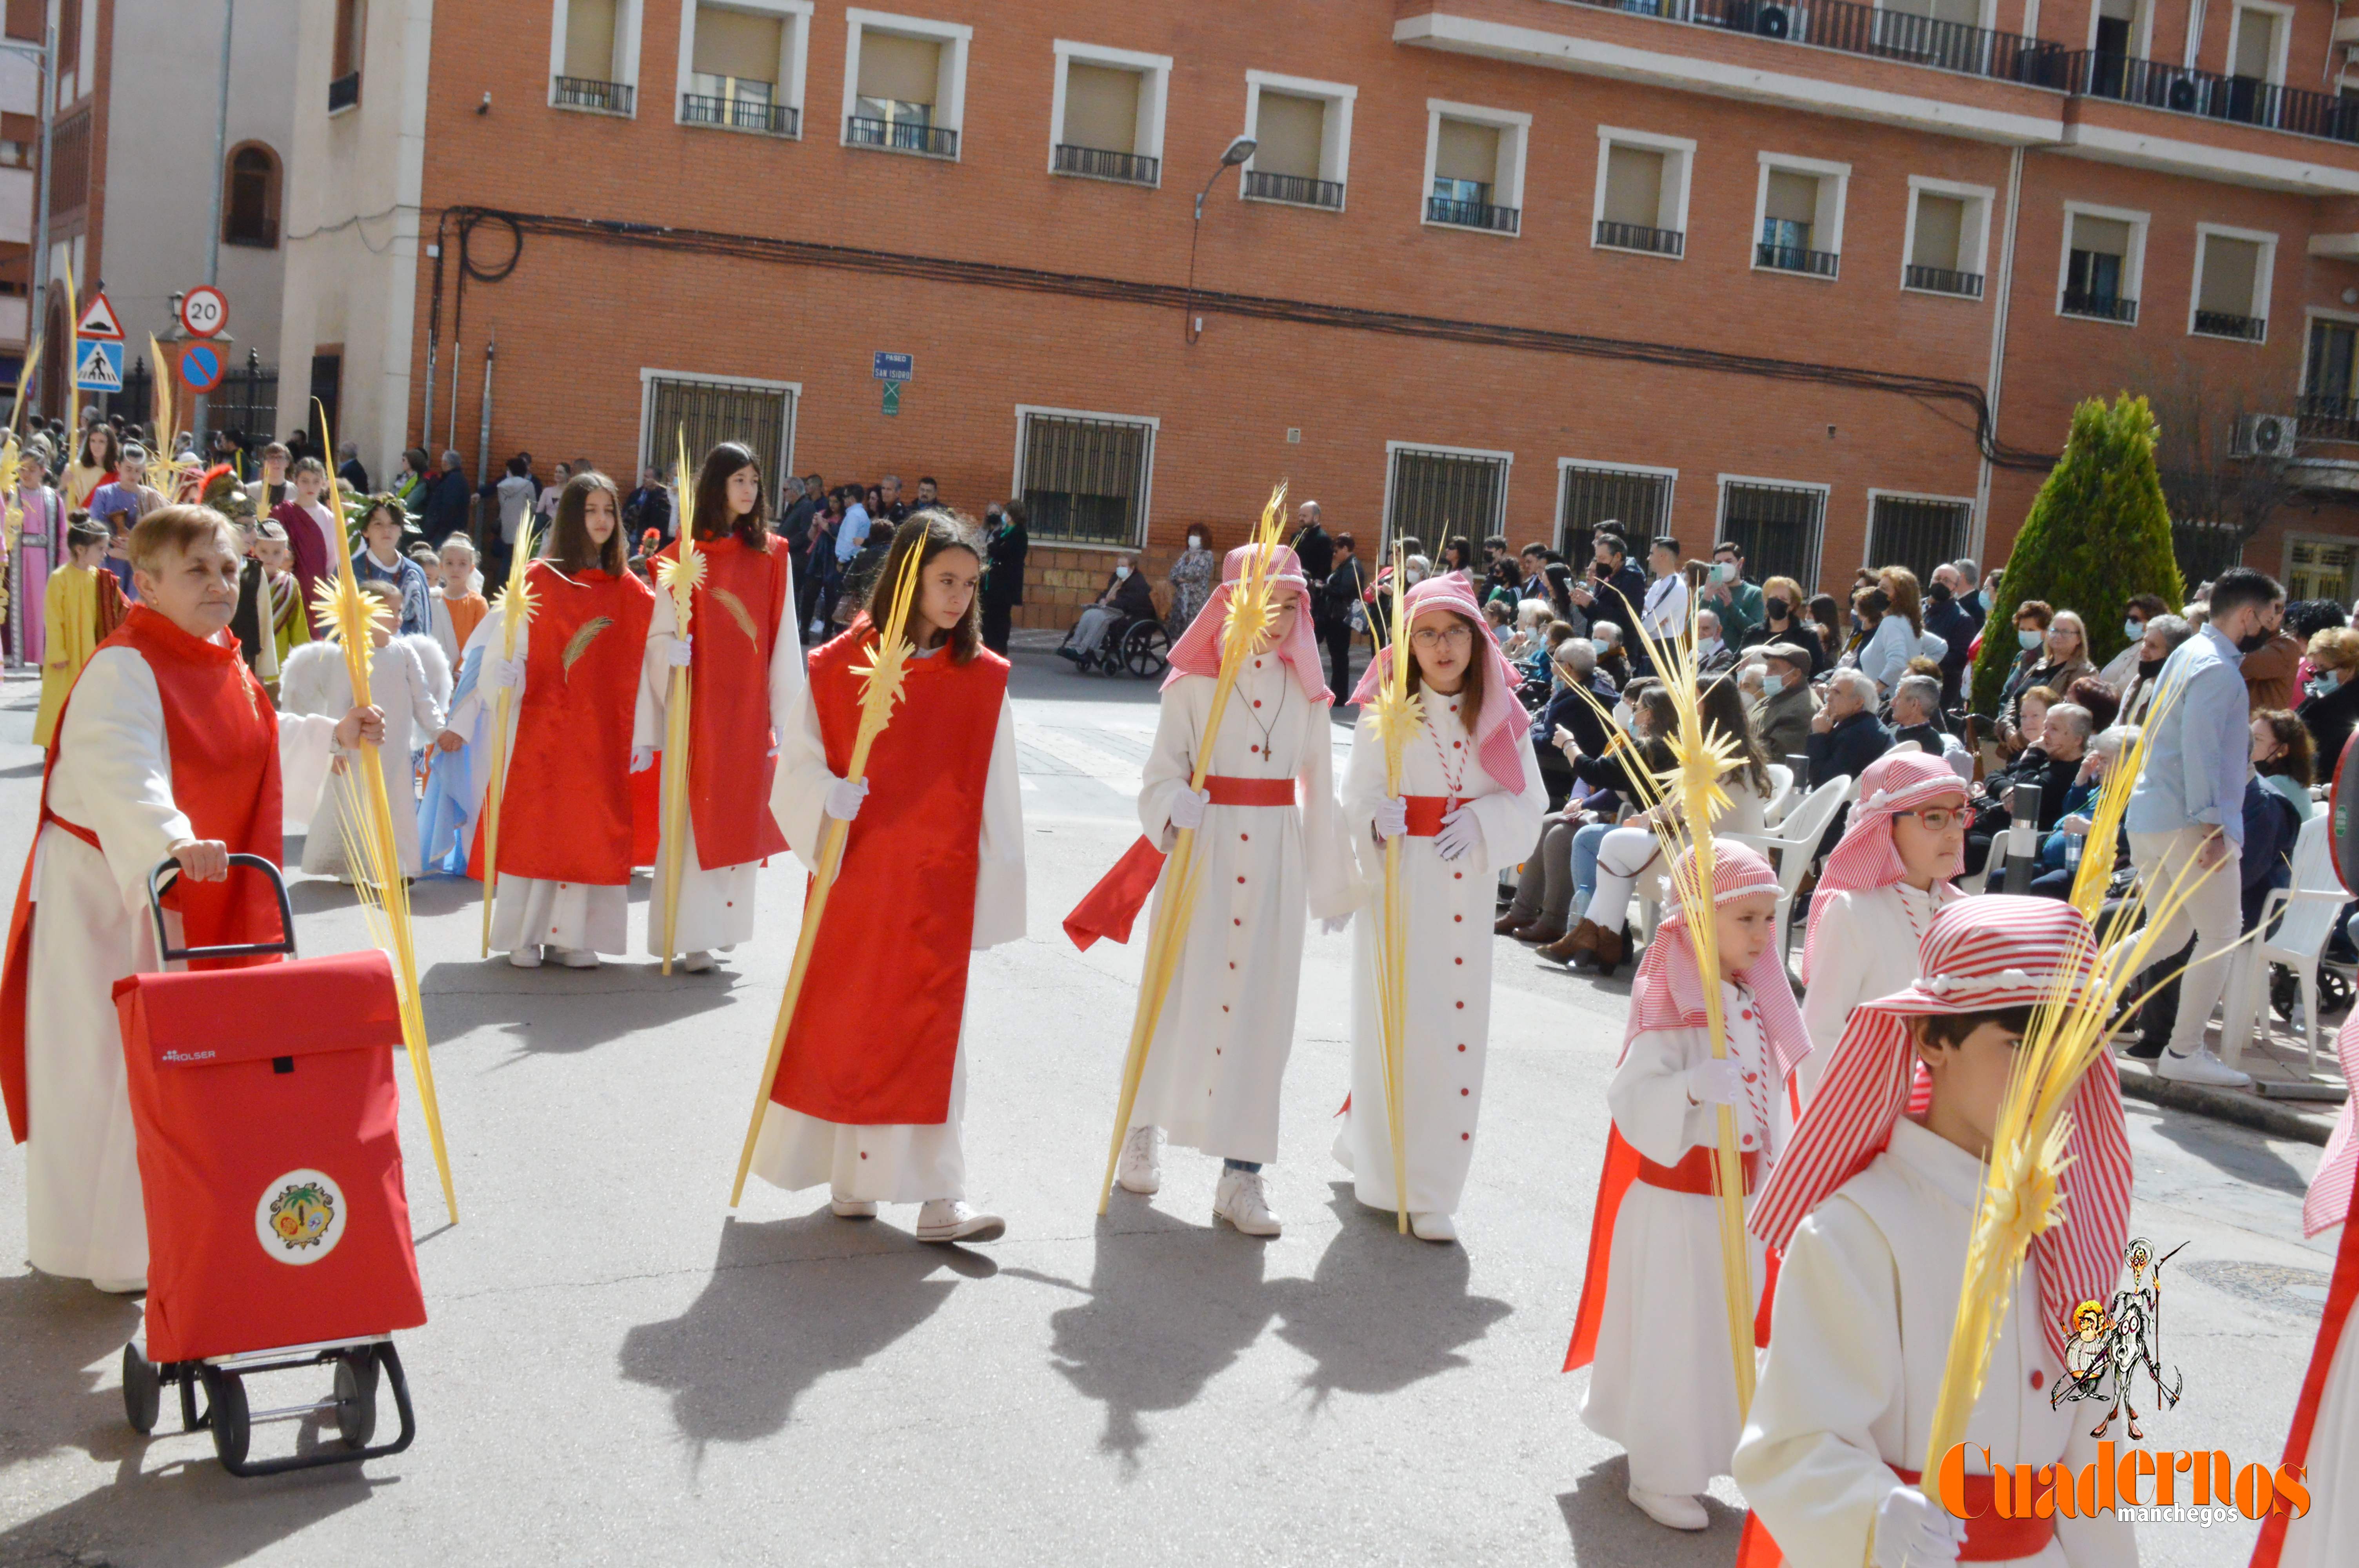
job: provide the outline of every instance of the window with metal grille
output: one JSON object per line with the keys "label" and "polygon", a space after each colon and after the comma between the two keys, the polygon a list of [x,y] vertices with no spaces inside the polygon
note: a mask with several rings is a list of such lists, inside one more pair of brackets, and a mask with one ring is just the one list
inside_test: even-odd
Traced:
{"label": "window with metal grille", "polygon": [[1934,568],[1964,554],[1973,509],[1971,502],[1880,494],[1872,501],[1867,563],[1871,570],[1895,565],[1913,571],[1921,585],[1929,583]]}
{"label": "window with metal grille", "polygon": [[2172,525],[2174,553],[2184,581],[2190,586],[2209,582],[2229,568],[2242,564],[2244,540],[2235,528],[2227,524],[2174,520]]}
{"label": "window with metal grille", "polygon": [[226,197],[223,205],[223,242],[234,244],[275,248],[278,240],[280,175],[278,160],[270,149],[259,144],[245,144],[231,152],[225,173]]}
{"label": "window with metal grille", "polygon": [[[710,448],[724,440],[740,441],[756,455],[766,492],[775,493],[783,467],[793,410],[791,394],[784,388],[716,381],[696,381],[651,377],[648,382],[641,463],[669,475],[683,432],[690,464],[699,464]],[[687,487],[693,489],[693,472],[684,478]]]}
{"label": "window with metal grille", "polygon": [[1557,546],[1568,560],[1582,564],[1592,557],[1595,531],[1610,523],[1627,540],[1637,541],[1633,553],[1643,553],[1644,541],[1668,534],[1674,477],[1671,473],[1596,467],[1568,467],[1565,470]]}
{"label": "window with metal grille", "polygon": [[1389,490],[1387,547],[1391,539],[1408,535],[1419,539],[1429,556],[1438,555],[1445,538],[1462,535],[1477,540],[1501,530],[1508,463],[1505,457],[1402,447],[1393,449]]}
{"label": "window with metal grille", "polygon": [[1809,586],[1818,581],[1826,495],[1822,488],[1746,481],[1723,481],[1719,538],[1738,543],[1755,581],[1783,575]]}
{"label": "window with metal grille", "polygon": [[1020,414],[1019,466],[1016,486],[1030,511],[1029,532],[1033,539],[1133,547],[1144,541],[1152,467],[1154,427],[1139,420],[1026,411]]}

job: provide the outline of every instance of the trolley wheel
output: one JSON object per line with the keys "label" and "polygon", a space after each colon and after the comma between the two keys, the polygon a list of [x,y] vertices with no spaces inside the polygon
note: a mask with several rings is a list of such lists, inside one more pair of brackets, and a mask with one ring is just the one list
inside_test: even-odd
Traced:
{"label": "trolley wheel", "polygon": [[2344,1011],[2354,1004],[2354,990],[2351,981],[2342,972],[2321,966],[2318,976],[2321,1016]]}
{"label": "trolley wheel", "polygon": [[348,1446],[356,1449],[365,1447],[373,1437],[376,1422],[376,1395],[380,1370],[374,1346],[364,1346],[342,1353],[336,1358],[334,1379],[336,1419],[340,1435]]}
{"label": "trolley wheel", "polygon": [[2289,1022],[2299,1000],[2299,981],[2293,971],[2284,965],[2273,964],[2270,968],[2268,991],[2271,1009],[2281,1021]]}
{"label": "trolley wheel", "polygon": [[1162,675],[1168,667],[1170,639],[1163,624],[1154,621],[1143,621],[1133,627],[1124,639],[1121,655],[1123,665],[1133,676],[1148,677]]}
{"label": "trolley wheel", "polygon": [[239,1374],[208,1368],[203,1372],[210,1404],[209,1420],[217,1456],[225,1468],[234,1471],[245,1462],[251,1437],[250,1406]]}
{"label": "trolley wheel", "polygon": [[127,1421],[133,1431],[146,1436],[153,1432],[159,1418],[162,1383],[158,1366],[147,1359],[135,1343],[125,1343],[122,1359],[123,1399]]}

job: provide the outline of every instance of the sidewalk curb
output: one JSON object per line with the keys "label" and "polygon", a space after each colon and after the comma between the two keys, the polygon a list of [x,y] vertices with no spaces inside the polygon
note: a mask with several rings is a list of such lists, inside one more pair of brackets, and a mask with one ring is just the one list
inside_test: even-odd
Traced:
{"label": "sidewalk curb", "polygon": [[2256,1095],[2166,1080],[2149,1069],[2131,1070],[2125,1062],[2120,1076],[2123,1095],[2167,1108],[2190,1111],[2257,1130],[2268,1135],[2324,1146],[2332,1122],[2301,1113],[2289,1106],[2267,1100]]}

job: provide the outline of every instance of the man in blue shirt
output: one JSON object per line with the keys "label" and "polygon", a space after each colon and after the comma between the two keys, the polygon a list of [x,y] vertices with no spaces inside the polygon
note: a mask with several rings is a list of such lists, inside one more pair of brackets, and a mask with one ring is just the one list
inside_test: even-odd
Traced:
{"label": "man in blue shirt", "polygon": [[2239,667],[2245,654],[2264,645],[2271,633],[2265,618],[2285,590],[2264,572],[2239,567],[2224,572],[2212,589],[2208,623],[2170,654],[2158,677],[2158,693],[2144,731],[2144,762],[2125,811],[2125,827],[2149,911],[2158,908],[2177,887],[2187,901],[2160,928],[2151,952],[2173,954],[2194,935],[2194,952],[2183,977],[2179,1013],[2157,1070],[2165,1079],[2229,1087],[2249,1087],[2250,1076],[2227,1065],[2203,1044],[2206,1028],[2227,979],[2227,951],[2241,935],[2239,859],[2245,832],[2243,805],[2251,749],[2249,700]]}

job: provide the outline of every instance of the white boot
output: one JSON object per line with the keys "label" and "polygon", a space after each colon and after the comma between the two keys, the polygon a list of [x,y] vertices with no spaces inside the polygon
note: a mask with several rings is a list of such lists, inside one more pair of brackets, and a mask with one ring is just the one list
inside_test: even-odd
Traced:
{"label": "white boot", "polygon": [[874,1219],[877,1214],[877,1205],[875,1201],[860,1200],[832,1195],[830,1206],[832,1213],[837,1217],[848,1219]]}
{"label": "white boot", "polygon": [[699,950],[688,953],[679,966],[688,973],[705,973],[714,968],[714,959],[709,951]]}
{"label": "white boot", "polygon": [[916,1235],[920,1242],[941,1243],[995,1240],[1005,1234],[1005,1222],[1000,1217],[980,1213],[962,1200],[940,1199],[928,1201],[921,1206]]}
{"label": "white boot", "polygon": [[1709,1516],[1700,1501],[1693,1496],[1651,1491],[1634,1485],[1627,1489],[1627,1497],[1634,1505],[1662,1525],[1678,1530],[1699,1531],[1709,1528]]}
{"label": "white boot", "polygon": [[1142,1125],[1131,1129],[1124,1145],[1117,1168],[1117,1184],[1126,1191],[1142,1195],[1151,1195],[1158,1192],[1162,1174],[1159,1155],[1166,1138],[1161,1129],[1152,1125]]}
{"label": "white boot", "polygon": [[1449,1243],[1458,1239],[1451,1217],[1448,1214],[1430,1211],[1413,1211],[1409,1217],[1410,1233],[1418,1238],[1435,1243]]}
{"label": "white boot", "polygon": [[562,967],[578,969],[593,969],[600,967],[600,959],[595,952],[588,949],[557,948],[552,951]]}
{"label": "white boot", "polygon": [[540,947],[536,945],[526,945],[511,950],[508,955],[508,962],[514,967],[521,968],[532,968],[539,967],[542,960]]}
{"label": "white boot", "polygon": [[1272,1238],[1281,1234],[1281,1220],[1268,1207],[1262,1173],[1224,1168],[1216,1190],[1214,1211],[1215,1220],[1225,1220],[1242,1234]]}

